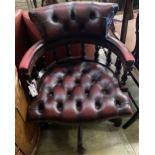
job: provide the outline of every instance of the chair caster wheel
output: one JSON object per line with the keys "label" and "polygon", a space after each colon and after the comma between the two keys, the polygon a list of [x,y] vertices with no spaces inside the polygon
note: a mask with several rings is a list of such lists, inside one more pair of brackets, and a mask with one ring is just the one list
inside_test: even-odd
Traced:
{"label": "chair caster wheel", "polygon": [[78,150],[79,155],[83,155],[86,151],[86,149],[84,147],[80,146],[79,145]]}

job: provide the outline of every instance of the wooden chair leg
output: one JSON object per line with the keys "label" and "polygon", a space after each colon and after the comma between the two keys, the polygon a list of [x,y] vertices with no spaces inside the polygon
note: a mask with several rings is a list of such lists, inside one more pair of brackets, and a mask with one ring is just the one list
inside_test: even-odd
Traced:
{"label": "wooden chair leg", "polygon": [[139,106],[138,108],[137,104],[132,96],[133,95],[129,92],[131,91],[128,91],[128,94],[130,98],[136,109],[136,111],[134,115],[121,127],[124,129],[126,129],[131,125],[138,119],[139,115]]}
{"label": "wooden chair leg", "polygon": [[122,80],[122,84],[125,85],[128,78],[128,71],[127,70],[123,72],[125,73],[123,74],[121,79]]}
{"label": "wooden chair leg", "polygon": [[137,111],[127,122],[123,125],[123,129],[126,129],[127,128],[137,120],[139,116],[139,111]]}
{"label": "wooden chair leg", "polygon": [[85,148],[83,147],[82,136],[82,130],[80,125],[78,126],[77,139],[77,150],[80,155],[84,154],[85,152]]}
{"label": "wooden chair leg", "polygon": [[33,5],[34,3],[35,8],[37,8],[37,1],[35,0],[33,0]]}
{"label": "wooden chair leg", "polygon": [[120,77],[121,70],[122,66],[121,67],[121,62],[117,57],[115,64],[116,68],[115,73],[118,78]]}

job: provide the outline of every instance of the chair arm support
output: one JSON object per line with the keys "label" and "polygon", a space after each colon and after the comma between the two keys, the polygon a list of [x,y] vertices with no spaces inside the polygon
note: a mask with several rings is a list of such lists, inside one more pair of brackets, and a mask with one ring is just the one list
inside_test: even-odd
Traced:
{"label": "chair arm support", "polygon": [[19,69],[24,71],[26,74],[30,75],[31,73],[32,67],[33,69],[33,64],[34,64],[38,57],[41,53],[40,52],[42,48],[44,45],[44,41],[42,40],[40,40],[31,47],[30,47],[23,57],[20,63],[19,68]]}
{"label": "chair arm support", "polygon": [[112,48],[113,51],[114,49],[114,53],[119,57],[122,62],[122,63],[125,68],[126,69],[130,69],[133,65],[135,61],[135,59],[133,55],[132,54],[122,42],[115,38],[109,35],[108,35],[106,39],[107,39],[108,45],[109,43]]}

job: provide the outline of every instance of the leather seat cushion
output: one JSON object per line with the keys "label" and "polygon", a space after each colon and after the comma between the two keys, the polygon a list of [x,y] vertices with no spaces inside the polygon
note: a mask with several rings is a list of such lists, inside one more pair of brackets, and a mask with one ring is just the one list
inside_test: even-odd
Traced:
{"label": "leather seat cushion", "polygon": [[98,64],[90,62],[80,62],[76,63],[73,63],[69,65],[62,65],[56,66],[43,76],[39,85],[38,88],[39,95],[37,96],[29,107],[28,113],[31,120],[53,120],[71,122],[86,121],[90,121],[100,119],[107,119],[129,115],[132,113],[127,96],[122,93],[119,87],[117,79],[113,75],[111,71],[104,67]]}

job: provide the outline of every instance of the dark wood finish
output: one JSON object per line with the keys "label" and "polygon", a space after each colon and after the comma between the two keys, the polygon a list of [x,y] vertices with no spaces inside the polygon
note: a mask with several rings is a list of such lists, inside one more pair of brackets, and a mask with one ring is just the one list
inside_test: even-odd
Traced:
{"label": "dark wood finish", "polygon": [[123,125],[123,129],[126,129],[132,124],[139,118],[139,111],[137,111],[127,122]]}
{"label": "dark wood finish", "polygon": [[99,46],[97,44],[95,47],[95,56],[94,54],[95,61],[99,61]]}
{"label": "dark wood finish", "polygon": [[122,76],[121,80],[123,85],[125,85],[128,78],[128,72],[129,71],[125,70]]}
{"label": "dark wood finish", "polygon": [[78,133],[77,137],[78,135],[77,142],[77,149],[79,154],[84,154],[86,150],[85,149],[83,146],[82,138],[83,138],[81,125],[79,125],[78,127],[78,131],[77,135]]}
{"label": "dark wood finish", "polygon": [[121,72],[121,68],[122,68],[121,62],[119,58],[117,58],[116,61],[115,65],[116,69],[115,73],[118,78]]}
{"label": "dark wood finish", "polygon": [[[136,43],[135,48],[133,52],[135,59],[135,67],[129,74],[132,78],[136,85],[139,87],[139,14],[137,15],[136,24]],[[139,108],[133,98],[130,92],[128,92],[129,94],[130,99],[131,97],[132,102],[135,106],[137,111],[135,113],[123,126],[124,129],[128,128],[131,125],[138,119],[139,115]]]}
{"label": "dark wood finish", "polygon": [[136,111],[132,117],[123,125],[123,129],[126,129],[134,123],[139,117],[139,108],[136,103],[130,92],[128,90],[128,94],[130,98],[136,109]]}
{"label": "dark wood finish", "polygon": [[134,0],[132,0],[130,7],[130,11],[129,20],[133,19],[134,18],[133,9],[133,4]]}
{"label": "dark wood finish", "polygon": [[139,87],[139,70],[137,68],[133,68],[133,69],[129,74],[132,78],[138,87]]}
{"label": "dark wood finish", "polygon": [[45,5],[44,4],[44,1],[46,0],[42,0],[41,2],[41,6]]}
{"label": "dark wood finish", "polygon": [[126,0],[125,3],[124,11],[123,18],[122,27],[121,31],[121,35],[120,40],[124,43],[125,43],[127,31],[128,26],[128,22],[130,15],[130,14],[132,7],[131,7],[133,2],[132,1],[134,0]]}
{"label": "dark wood finish", "polygon": [[133,51],[133,54],[135,58],[135,65],[138,70],[139,68],[139,13],[138,13],[136,21],[136,45]]}
{"label": "dark wood finish", "polygon": [[35,0],[33,0],[34,7],[37,8],[37,1]]}
{"label": "dark wood finish", "polygon": [[112,59],[111,58],[112,52],[110,51],[108,51],[106,59],[106,63],[107,67],[110,67]]}

